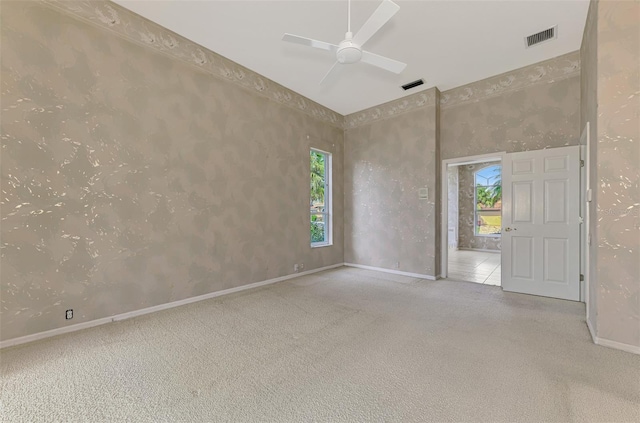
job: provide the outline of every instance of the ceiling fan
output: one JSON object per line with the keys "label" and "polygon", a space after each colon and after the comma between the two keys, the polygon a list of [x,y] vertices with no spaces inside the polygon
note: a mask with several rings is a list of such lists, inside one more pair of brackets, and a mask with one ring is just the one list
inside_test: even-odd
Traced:
{"label": "ceiling fan", "polygon": [[407,64],[363,50],[362,46],[385,24],[396,14],[400,7],[390,0],[384,0],[355,35],[351,31],[351,0],[348,0],[348,29],[345,35],[345,39],[337,45],[291,34],[285,33],[282,40],[332,52],[336,55],[336,61],[320,82],[320,85],[337,72],[342,65],[353,64],[361,61],[397,74],[401,73],[405,68]]}

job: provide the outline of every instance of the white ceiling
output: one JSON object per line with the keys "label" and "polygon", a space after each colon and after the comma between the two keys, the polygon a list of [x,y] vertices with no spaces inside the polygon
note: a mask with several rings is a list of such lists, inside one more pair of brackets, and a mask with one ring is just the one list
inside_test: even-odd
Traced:
{"label": "white ceiling", "polygon": [[[346,65],[336,82],[323,86],[318,83],[336,60],[330,52],[283,42],[282,35],[286,32],[337,44],[344,38],[347,22],[347,1],[316,0],[311,1],[123,0],[114,0],[119,4],[181,35],[343,115],[349,114],[435,86],[443,91],[580,49],[589,0],[521,0],[421,1],[395,0],[401,10],[363,47],[368,51],[408,63],[407,69],[399,76],[362,63]],[[356,32],[377,7],[381,0],[352,2],[352,32]],[[558,24],[558,39],[525,49],[524,37],[548,28]],[[405,92],[399,86],[423,77],[426,83],[421,87]]]}

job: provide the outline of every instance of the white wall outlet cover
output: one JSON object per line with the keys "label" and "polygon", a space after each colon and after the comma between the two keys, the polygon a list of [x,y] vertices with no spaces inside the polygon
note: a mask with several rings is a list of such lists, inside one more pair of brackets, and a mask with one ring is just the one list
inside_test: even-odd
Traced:
{"label": "white wall outlet cover", "polygon": [[419,192],[418,192],[420,200],[421,199],[428,199],[428,196],[429,192],[428,188],[419,188]]}

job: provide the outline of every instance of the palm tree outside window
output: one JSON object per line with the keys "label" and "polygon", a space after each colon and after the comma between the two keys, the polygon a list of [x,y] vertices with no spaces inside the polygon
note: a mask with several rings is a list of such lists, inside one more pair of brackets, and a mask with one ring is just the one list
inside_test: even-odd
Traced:
{"label": "palm tree outside window", "polygon": [[483,168],[475,172],[474,178],[475,182],[475,235],[480,236],[500,236],[501,232],[501,208],[502,204],[501,189],[501,165],[493,165]]}

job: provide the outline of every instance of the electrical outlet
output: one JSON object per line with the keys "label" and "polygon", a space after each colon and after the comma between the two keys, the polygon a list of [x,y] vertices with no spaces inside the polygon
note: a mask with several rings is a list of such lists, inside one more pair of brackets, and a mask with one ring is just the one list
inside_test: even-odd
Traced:
{"label": "electrical outlet", "polygon": [[295,273],[299,272],[299,266],[298,264],[294,264],[294,272],[297,272]]}
{"label": "electrical outlet", "polygon": [[304,265],[302,262],[299,266],[299,270],[301,271],[304,270]]}
{"label": "electrical outlet", "polygon": [[66,310],[65,319],[68,320],[73,318],[73,309],[68,309],[70,310]]}
{"label": "electrical outlet", "polygon": [[395,262],[394,267],[394,268],[399,269],[400,265],[399,262]]}

